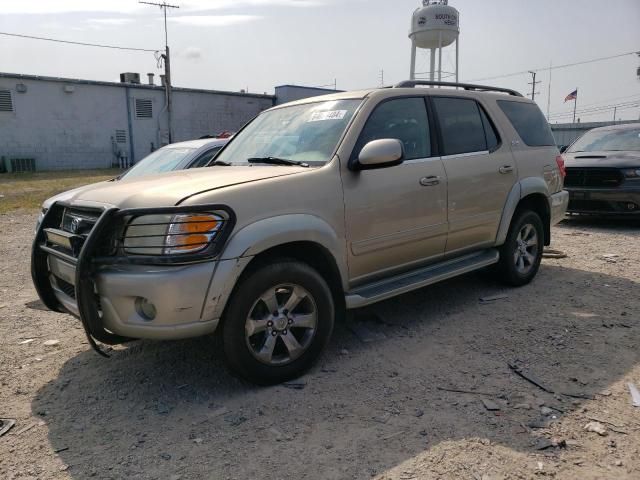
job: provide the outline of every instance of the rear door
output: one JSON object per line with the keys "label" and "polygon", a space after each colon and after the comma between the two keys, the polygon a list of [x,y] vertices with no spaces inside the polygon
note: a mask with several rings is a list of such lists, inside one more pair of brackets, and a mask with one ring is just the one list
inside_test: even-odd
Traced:
{"label": "rear door", "polygon": [[503,145],[499,133],[483,107],[475,99],[457,97],[433,96],[431,100],[439,126],[441,155],[448,181],[448,191],[447,210],[449,230],[445,253],[450,254],[494,245],[499,224],[508,193],[517,180],[516,166],[509,145]]}
{"label": "rear door", "polygon": [[401,165],[355,172],[345,169],[342,177],[345,202],[346,225],[349,251],[349,266],[351,279],[354,284],[436,259],[444,254],[447,228],[446,221],[446,178],[442,162],[432,147],[430,124],[424,96],[414,97],[394,97],[383,101],[374,108],[361,132],[351,155],[351,159],[355,159],[364,145],[369,141],[386,138],[397,138],[403,143],[405,158]]}

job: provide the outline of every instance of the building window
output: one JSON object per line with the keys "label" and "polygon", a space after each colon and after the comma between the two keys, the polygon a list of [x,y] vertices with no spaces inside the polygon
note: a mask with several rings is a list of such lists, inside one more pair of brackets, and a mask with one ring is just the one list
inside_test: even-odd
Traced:
{"label": "building window", "polygon": [[152,99],[135,99],[135,104],[136,118],[152,118],[153,114],[152,107]]}
{"label": "building window", "polygon": [[13,112],[14,110],[12,99],[11,91],[9,90],[0,89],[0,112]]}
{"label": "building window", "polygon": [[115,138],[117,143],[124,144],[126,143],[126,131],[124,130],[116,130],[115,133]]}

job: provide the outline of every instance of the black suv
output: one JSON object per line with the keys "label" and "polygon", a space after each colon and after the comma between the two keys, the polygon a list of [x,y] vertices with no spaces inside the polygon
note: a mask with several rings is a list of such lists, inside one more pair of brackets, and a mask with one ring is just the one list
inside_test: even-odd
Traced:
{"label": "black suv", "polygon": [[640,123],[633,123],[596,128],[588,131],[579,138],[563,153],[566,167],[565,189],[569,191],[570,197],[568,213],[589,214],[640,215]]}

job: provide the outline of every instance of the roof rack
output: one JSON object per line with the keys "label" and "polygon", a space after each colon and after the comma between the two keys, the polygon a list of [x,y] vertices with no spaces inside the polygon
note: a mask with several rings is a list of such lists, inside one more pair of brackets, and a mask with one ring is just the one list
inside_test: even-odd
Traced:
{"label": "roof rack", "polygon": [[509,95],[522,97],[523,95],[515,90],[504,88],[479,85],[462,83],[437,81],[417,80],[406,80],[399,83],[395,84],[393,88],[412,88],[419,85],[422,86],[436,86],[457,87],[466,90],[497,92],[507,93]]}

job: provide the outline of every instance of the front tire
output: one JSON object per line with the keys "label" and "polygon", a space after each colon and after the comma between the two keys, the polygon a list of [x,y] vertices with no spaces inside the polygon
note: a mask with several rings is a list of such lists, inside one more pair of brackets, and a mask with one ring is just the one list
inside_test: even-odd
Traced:
{"label": "front tire", "polygon": [[512,221],[505,243],[500,249],[500,259],[497,268],[500,280],[511,286],[521,286],[530,282],[536,275],[540,265],[544,243],[544,231],[542,221],[536,212],[529,210],[523,210],[516,213]]}
{"label": "front tire", "polygon": [[326,282],[319,273],[304,263],[293,260],[279,260],[253,269],[243,277],[231,297],[223,318],[222,333],[223,347],[228,365],[233,372],[254,383],[264,385],[279,383],[299,376],[313,364],[329,340],[334,325],[335,309],[332,294]]}

